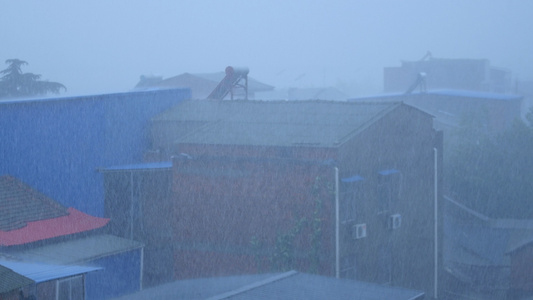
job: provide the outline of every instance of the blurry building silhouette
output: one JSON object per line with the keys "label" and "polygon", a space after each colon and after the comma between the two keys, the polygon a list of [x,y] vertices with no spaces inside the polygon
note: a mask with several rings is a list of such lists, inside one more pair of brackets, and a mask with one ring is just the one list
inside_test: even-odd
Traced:
{"label": "blurry building silhouette", "polygon": [[[226,76],[225,72],[215,72],[213,73],[197,73],[193,74],[189,73],[185,73],[168,78],[164,78],[157,76],[141,76],[139,81],[133,89],[137,91],[159,89],[165,89],[186,88],[191,90],[191,99],[206,99],[222,80]],[[268,85],[248,76],[248,96],[251,100],[255,97],[255,93],[274,90],[273,86]],[[244,96],[239,89],[240,94],[235,95],[236,99],[244,99]]]}
{"label": "blurry building silhouette", "polygon": [[418,74],[423,73],[426,75],[426,83],[427,89],[448,89],[465,90],[498,93],[508,93],[513,92],[512,78],[511,72],[504,69],[491,66],[489,60],[485,59],[452,59],[434,58],[429,55],[418,61],[402,61],[401,67],[388,67],[384,68],[384,92],[405,92],[417,78]]}

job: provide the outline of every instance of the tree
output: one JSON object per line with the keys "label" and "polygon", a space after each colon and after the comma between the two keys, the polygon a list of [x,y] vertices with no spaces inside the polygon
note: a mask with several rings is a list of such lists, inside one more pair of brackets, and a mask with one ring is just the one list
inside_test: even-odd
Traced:
{"label": "tree", "polygon": [[63,84],[56,82],[44,81],[40,80],[41,75],[30,73],[23,73],[21,70],[21,66],[29,64],[25,61],[16,59],[9,59],[4,62],[9,66],[0,72],[1,75],[0,80],[0,98],[15,98],[37,96],[42,96],[49,93],[58,94],[60,93],[61,89],[66,90],[66,88]]}
{"label": "tree", "polygon": [[470,134],[464,134],[462,140],[450,154],[449,163],[446,167],[447,174],[446,178],[450,186],[451,191],[457,196],[459,201],[479,212],[494,218],[533,218],[533,185],[530,180],[533,176],[533,160],[530,155],[533,148],[533,110],[526,116],[530,122],[518,120],[508,129],[494,136],[477,134],[475,138]]}

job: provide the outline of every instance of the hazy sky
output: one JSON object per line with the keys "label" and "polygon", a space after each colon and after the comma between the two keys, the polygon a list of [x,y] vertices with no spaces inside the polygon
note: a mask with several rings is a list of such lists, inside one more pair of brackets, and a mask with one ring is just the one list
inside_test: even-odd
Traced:
{"label": "hazy sky", "polygon": [[22,70],[43,75],[43,79],[60,82],[67,86],[69,95],[117,92],[130,90],[143,74],[159,75],[166,78],[186,72],[194,73],[223,71],[228,65],[249,67],[250,76],[279,88],[293,87],[348,86],[357,93],[364,94],[381,91],[383,66],[400,66],[401,60],[418,60],[429,50],[436,58],[488,58],[492,65],[509,69],[520,80],[533,80],[533,1],[483,0],[432,1],[428,0],[352,1],[333,0],[315,1],[294,0],[156,1],[20,1],[0,0],[2,15],[0,19],[1,36],[0,69],[5,69],[5,59],[16,58],[25,60],[30,64]]}

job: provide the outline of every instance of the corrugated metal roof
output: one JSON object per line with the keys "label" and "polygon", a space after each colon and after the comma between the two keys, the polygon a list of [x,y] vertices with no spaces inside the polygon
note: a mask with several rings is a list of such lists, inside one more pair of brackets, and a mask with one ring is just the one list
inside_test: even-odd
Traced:
{"label": "corrugated metal roof", "polygon": [[1,265],[0,266],[0,294],[10,292],[17,289],[35,283],[33,280],[17,273],[10,269]]}
{"label": "corrugated metal roof", "polygon": [[251,275],[183,280],[144,290],[137,293],[125,296],[118,299],[164,299],[168,298],[179,299],[302,299],[334,299],[367,300],[380,299],[420,299],[424,298],[424,292],[397,287],[393,287],[345,279],[339,279],[290,271],[292,272],[280,273]]}
{"label": "corrugated metal roof", "polygon": [[451,96],[455,97],[472,98],[495,100],[501,100],[508,101],[519,100],[523,98],[521,95],[496,93],[464,90],[442,89],[435,89],[424,92],[414,92],[409,94],[401,93],[389,93],[365,96],[349,99],[351,101],[360,101],[382,99],[388,99],[389,102],[393,99],[397,99],[397,101],[408,98],[413,96],[430,95]]}
{"label": "corrugated metal roof", "polygon": [[17,273],[29,278],[37,283],[39,283],[61,278],[83,274],[102,269],[98,267],[81,266],[71,265],[57,265],[38,263],[31,263],[19,261],[4,260],[0,259],[0,265],[1,265],[10,269]]}
{"label": "corrugated metal roof", "polygon": [[523,96],[511,94],[504,94],[476,91],[460,90],[444,89],[439,90],[433,90],[427,93],[438,95],[455,96],[459,97],[476,98],[482,99],[501,100],[511,101],[514,100],[519,100],[523,98]]}
{"label": "corrugated metal roof", "polygon": [[77,264],[120,253],[144,247],[142,243],[110,235],[97,235],[84,238],[77,239],[40,247],[38,247],[23,251],[17,253],[17,256],[29,261],[43,261],[48,263],[61,264]]}
{"label": "corrugated metal roof", "polygon": [[123,165],[107,167],[99,169],[99,171],[103,172],[122,171],[128,170],[129,171],[136,171],[141,170],[139,171],[153,170],[168,169],[172,168],[172,162],[168,161],[170,162],[161,162],[147,163],[137,164]]}
{"label": "corrugated metal roof", "polygon": [[196,124],[189,131],[177,133],[176,143],[238,145],[285,146],[337,147],[382,116],[401,105],[399,102],[381,103],[365,103],[326,101],[205,101],[192,100],[184,102],[154,118],[153,122],[176,122],[179,127],[187,123]]}

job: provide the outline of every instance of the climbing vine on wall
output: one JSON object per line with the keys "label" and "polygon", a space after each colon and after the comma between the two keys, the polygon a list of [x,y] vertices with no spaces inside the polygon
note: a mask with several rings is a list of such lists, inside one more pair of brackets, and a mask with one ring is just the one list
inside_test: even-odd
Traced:
{"label": "climbing vine on wall", "polygon": [[[303,216],[295,217],[292,226],[284,231],[281,231],[276,235],[273,248],[268,255],[270,267],[268,268],[272,271],[285,271],[295,269],[299,259],[308,260],[308,269],[303,271],[314,273],[318,273],[321,262],[324,259],[321,254],[323,236],[324,210],[324,201],[328,200],[332,196],[333,190],[331,183],[319,176],[317,176],[314,181],[310,194],[313,201],[313,210],[311,215],[307,217]],[[262,266],[261,253],[264,247],[264,243],[255,236],[250,241],[252,250],[255,254],[255,258],[257,266]],[[297,240],[302,238],[303,233],[307,233],[306,237],[309,243],[305,243],[311,246],[302,251],[302,249],[297,249]]]}

